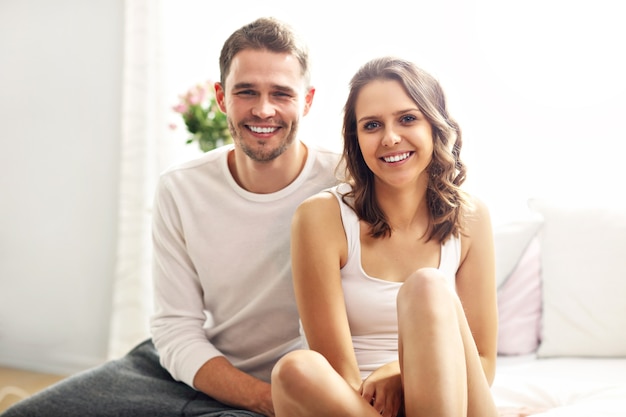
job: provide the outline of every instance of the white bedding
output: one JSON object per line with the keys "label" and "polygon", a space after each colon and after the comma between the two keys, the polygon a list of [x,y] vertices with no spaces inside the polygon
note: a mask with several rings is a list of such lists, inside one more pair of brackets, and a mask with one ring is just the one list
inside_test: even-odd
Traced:
{"label": "white bedding", "polygon": [[498,357],[497,371],[492,389],[497,407],[526,407],[546,410],[534,416],[542,417],[626,417],[626,358],[614,359],[590,358],[536,358],[535,354],[511,357]]}

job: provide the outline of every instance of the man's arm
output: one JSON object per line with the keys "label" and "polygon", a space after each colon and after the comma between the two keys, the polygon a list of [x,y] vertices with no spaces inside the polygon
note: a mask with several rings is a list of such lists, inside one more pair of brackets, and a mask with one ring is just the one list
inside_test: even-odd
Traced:
{"label": "man's arm", "polygon": [[[270,384],[253,377],[237,369],[224,357],[215,357],[206,362],[195,375],[194,382],[194,387],[220,402],[238,408],[250,410],[271,417],[275,416],[272,401]],[[214,377],[219,374],[219,378]]]}

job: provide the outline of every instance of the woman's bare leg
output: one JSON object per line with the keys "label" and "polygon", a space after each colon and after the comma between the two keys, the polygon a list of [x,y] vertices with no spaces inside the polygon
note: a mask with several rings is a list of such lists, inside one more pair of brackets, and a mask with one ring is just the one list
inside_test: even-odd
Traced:
{"label": "woman's bare leg", "polygon": [[498,414],[488,381],[485,375],[477,348],[474,340],[462,306],[460,300],[455,295],[454,299],[456,306],[459,319],[459,325],[463,339],[465,351],[465,356],[468,378],[467,382],[468,388],[468,417],[496,417]]}
{"label": "woman's bare leg", "polygon": [[406,280],[399,292],[398,297],[399,354],[405,394],[405,411],[407,417],[467,416],[467,378],[463,343],[458,324],[456,309],[444,279],[439,273],[429,269],[418,271]]}
{"label": "woman's bare leg", "polygon": [[402,371],[405,396],[405,411],[407,417],[429,416],[488,417],[497,415],[489,387],[483,371],[481,363],[458,297],[448,286],[440,272],[435,269],[426,268],[418,271],[409,277],[403,285],[398,295],[399,357]]}
{"label": "woman's bare leg", "polygon": [[276,417],[318,417],[322,416],[329,417],[381,417],[334,369],[322,355],[314,351],[301,350],[287,354],[278,362],[273,371],[271,382],[274,407]]}

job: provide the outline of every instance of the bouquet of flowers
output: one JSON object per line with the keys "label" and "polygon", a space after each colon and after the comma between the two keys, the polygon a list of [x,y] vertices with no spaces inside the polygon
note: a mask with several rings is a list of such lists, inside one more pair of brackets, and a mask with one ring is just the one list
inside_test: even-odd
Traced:
{"label": "bouquet of flowers", "polygon": [[[173,110],[181,115],[187,130],[191,135],[187,141],[187,145],[196,141],[203,152],[209,151],[232,141],[228,126],[226,115],[220,111],[217,105],[215,97],[215,90],[211,81],[198,84],[192,87],[184,94],[179,96],[180,100],[178,104],[173,106]],[[173,124],[169,126],[175,130],[177,125]]]}

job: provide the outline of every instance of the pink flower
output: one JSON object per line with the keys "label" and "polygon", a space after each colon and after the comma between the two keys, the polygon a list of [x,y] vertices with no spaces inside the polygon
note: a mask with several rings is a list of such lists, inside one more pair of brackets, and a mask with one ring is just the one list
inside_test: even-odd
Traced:
{"label": "pink flower", "polygon": [[[180,126],[186,129],[190,136],[187,140],[187,143],[197,142],[201,149],[206,152],[232,140],[229,133],[226,115],[220,111],[216,103],[216,97],[214,85],[213,81],[207,80],[206,82],[197,84],[188,89],[185,93],[178,96],[178,103],[171,108],[183,117]],[[168,128],[174,130],[180,128],[175,123],[169,123]]]}
{"label": "pink flower", "polygon": [[199,84],[188,91],[186,97],[186,101],[191,105],[196,105],[200,104],[204,101],[206,94],[206,89],[203,85]]}
{"label": "pink flower", "polygon": [[172,107],[175,112],[182,114],[186,113],[188,111],[189,107],[186,103],[182,102]]}

